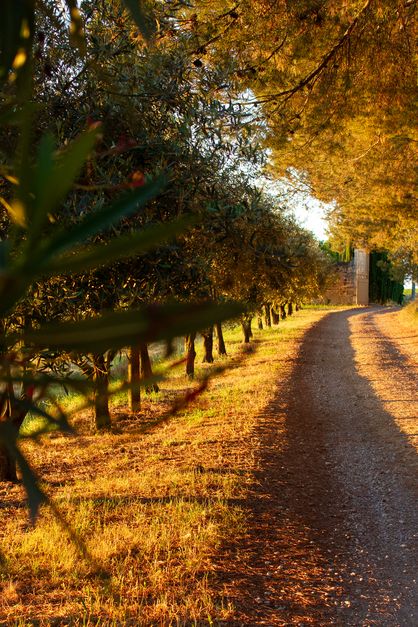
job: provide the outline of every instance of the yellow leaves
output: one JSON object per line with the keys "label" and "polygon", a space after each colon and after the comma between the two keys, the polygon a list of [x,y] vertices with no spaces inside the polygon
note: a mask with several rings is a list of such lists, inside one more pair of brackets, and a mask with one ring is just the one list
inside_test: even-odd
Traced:
{"label": "yellow leaves", "polygon": [[20,35],[22,39],[29,39],[30,37],[30,29],[28,23],[28,22],[25,18],[22,22]]}
{"label": "yellow leaves", "polygon": [[6,174],[3,174],[4,178],[14,185],[18,185],[19,181],[18,180],[15,176]]}
{"label": "yellow leaves", "polygon": [[70,42],[72,46],[76,47],[79,51],[81,55],[85,55],[86,51],[86,44],[84,30],[83,20],[82,15],[76,4],[75,0],[67,0],[67,4],[70,12],[71,21],[69,29]]}
{"label": "yellow leaves", "polygon": [[0,203],[4,206],[10,217],[13,222],[21,227],[26,228],[26,214],[24,206],[19,200],[15,199],[10,205],[4,198],[0,197]]}
{"label": "yellow leaves", "polygon": [[19,69],[26,63],[27,59],[27,53],[25,49],[24,48],[20,48],[16,54],[14,59],[12,65],[13,70],[17,70]]}
{"label": "yellow leaves", "polygon": [[79,29],[79,25],[81,21],[81,15],[79,10],[77,7],[73,7],[71,11],[71,16],[70,33],[71,35],[75,35],[78,31]]}

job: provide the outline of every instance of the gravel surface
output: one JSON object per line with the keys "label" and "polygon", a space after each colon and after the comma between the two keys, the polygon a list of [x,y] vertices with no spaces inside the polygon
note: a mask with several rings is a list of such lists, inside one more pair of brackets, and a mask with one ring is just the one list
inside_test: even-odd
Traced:
{"label": "gravel surface", "polygon": [[294,366],[287,379],[280,383],[276,397],[260,418],[259,428],[254,437],[260,451],[250,507],[250,531],[242,543],[230,550],[235,562],[234,576],[240,591],[234,600],[237,611],[237,624],[266,625],[418,626],[418,499],[418,459],[416,446],[418,438],[418,333],[399,327],[394,309],[380,307],[331,312],[307,332],[301,345],[294,355]]}

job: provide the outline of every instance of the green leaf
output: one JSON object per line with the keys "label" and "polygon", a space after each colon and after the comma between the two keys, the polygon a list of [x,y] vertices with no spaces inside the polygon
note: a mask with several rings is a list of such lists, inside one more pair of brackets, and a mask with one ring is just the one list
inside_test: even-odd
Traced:
{"label": "green leaf", "polygon": [[110,312],[94,318],[73,322],[46,325],[37,330],[29,331],[22,335],[13,335],[6,337],[6,341],[23,340],[26,346],[45,347],[82,352],[103,352],[110,348],[119,349],[140,342],[150,342],[172,338],[205,328],[213,323],[237,316],[242,312],[242,307],[235,303],[216,305],[209,303],[198,303],[194,304],[179,304],[151,305],[138,310],[127,310],[116,312]]}
{"label": "green leaf", "polygon": [[163,177],[159,177],[139,189],[124,196],[113,204],[91,213],[80,222],[72,228],[61,229],[45,242],[34,257],[27,269],[36,273],[39,269],[44,270],[51,257],[67,250],[75,244],[83,242],[112,225],[118,223],[121,219],[129,216],[136,212],[158,193],[161,189],[164,181]]}
{"label": "green leaf", "polygon": [[65,274],[84,271],[103,265],[108,265],[117,260],[135,255],[142,254],[168,240],[184,232],[186,228],[191,226],[194,222],[189,218],[183,218],[167,224],[154,225],[139,232],[119,237],[106,244],[99,244],[73,250],[69,253],[48,264],[47,269],[48,274]]}
{"label": "green leaf", "polygon": [[143,36],[146,40],[150,40],[156,31],[156,22],[154,16],[151,14],[149,9],[145,9],[143,5],[147,4],[142,0],[122,0],[128,10]]}
{"label": "green leaf", "polygon": [[91,388],[91,384],[87,379],[76,377],[59,377],[46,374],[42,374],[34,376],[25,375],[21,376],[17,375],[7,375],[2,372],[2,382],[7,383],[21,383],[26,387],[32,385],[38,388],[43,388],[55,385],[63,385],[76,391],[82,393],[86,393]]}
{"label": "green leaf", "polygon": [[26,414],[31,413],[41,417],[45,420],[47,429],[42,430],[44,431],[59,430],[68,433],[74,433],[73,428],[69,424],[65,415],[63,414],[56,418],[52,416],[47,412],[30,401],[15,399],[14,403],[17,409],[23,410]]}
{"label": "green leaf", "polygon": [[10,248],[10,242],[7,240],[2,240],[4,241],[0,241],[0,271],[8,266],[9,262]]}
{"label": "green leaf", "polygon": [[36,201],[35,206],[36,212],[33,218],[33,227],[31,224],[30,235],[34,227],[34,239],[36,239],[48,213],[55,209],[70,191],[88,156],[96,143],[99,130],[95,127],[81,134],[58,156],[54,157],[54,142],[50,135],[44,136],[39,144],[38,159],[34,178],[36,182]]}
{"label": "green leaf", "polygon": [[47,219],[47,215],[51,208],[50,204],[49,187],[55,184],[53,173],[54,163],[54,151],[55,147],[52,135],[48,134],[41,138],[38,150],[38,157],[33,178],[35,199],[34,206],[30,221],[30,227],[28,231],[28,248],[32,248],[32,243],[37,241],[44,225]]}

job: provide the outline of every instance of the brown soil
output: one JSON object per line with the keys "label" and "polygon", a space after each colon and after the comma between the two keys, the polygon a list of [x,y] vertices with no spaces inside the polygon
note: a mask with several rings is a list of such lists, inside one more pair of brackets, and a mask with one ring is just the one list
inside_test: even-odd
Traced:
{"label": "brown soil", "polygon": [[248,504],[249,531],[245,537],[225,547],[223,561],[217,565],[219,580],[224,592],[233,602],[236,609],[233,625],[273,625],[418,626],[417,568],[418,560],[417,470],[418,410],[418,333],[398,326],[395,309],[372,308],[331,312],[308,331],[286,378],[279,382],[276,396],[260,417],[252,438],[252,445],[258,449],[254,483]]}

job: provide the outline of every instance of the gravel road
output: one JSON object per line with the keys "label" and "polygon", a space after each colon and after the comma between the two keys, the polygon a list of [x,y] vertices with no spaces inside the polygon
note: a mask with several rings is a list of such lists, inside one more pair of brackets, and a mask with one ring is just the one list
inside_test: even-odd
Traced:
{"label": "gravel road", "polygon": [[287,380],[281,383],[276,397],[261,418],[258,433],[260,452],[250,508],[250,530],[243,544],[236,552],[236,574],[243,592],[236,601],[238,624],[267,625],[418,626],[418,454],[418,332],[399,328],[394,309],[380,307],[333,311],[309,330],[294,357],[294,367]]}

